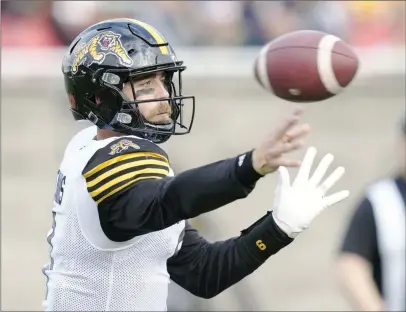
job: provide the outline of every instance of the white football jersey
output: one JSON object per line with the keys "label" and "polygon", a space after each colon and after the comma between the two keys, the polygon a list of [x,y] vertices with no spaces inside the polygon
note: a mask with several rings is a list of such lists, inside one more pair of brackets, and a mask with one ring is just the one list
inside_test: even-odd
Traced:
{"label": "white football jersey", "polygon": [[88,193],[82,171],[95,152],[115,140],[117,137],[99,141],[93,139],[96,135],[96,127],[92,126],[81,131],[73,137],[66,149],[58,172],[56,189],[52,208],[53,218],[53,225],[47,236],[50,247],[50,262],[42,269],[47,278],[46,297],[43,303],[45,311],[165,311],[170,278],[167,269],[167,261],[179,247],[179,238],[185,226],[184,220],[163,230],[139,236],[125,242],[115,242],[108,239],[102,229],[99,221],[97,204]]}

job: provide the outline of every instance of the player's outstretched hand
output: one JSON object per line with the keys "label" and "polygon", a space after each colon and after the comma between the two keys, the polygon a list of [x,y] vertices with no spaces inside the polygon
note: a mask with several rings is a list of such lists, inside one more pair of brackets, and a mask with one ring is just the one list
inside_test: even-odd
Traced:
{"label": "player's outstretched hand", "polygon": [[296,167],[300,166],[300,161],[290,159],[284,155],[302,147],[304,143],[301,139],[309,133],[310,128],[308,124],[297,125],[303,113],[303,109],[298,107],[294,109],[288,117],[268,135],[262,143],[253,151],[252,158],[253,167],[259,174],[264,175],[274,172],[281,166],[290,167]]}
{"label": "player's outstretched hand", "polygon": [[326,154],[310,178],[310,172],[317,151],[313,146],[307,150],[297,176],[291,185],[289,174],[287,168],[282,166],[279,169],[278,184],[276,190],[276,195],[273,210],[273,216],[276,224],[289,236],[293,238],[307,228],[315,217],[319,214],[326,208],[335,204],[343,200],[349,196],[349,191],[345,190],[326,196],[327,191],[342,177],[345,171],[344,167],[337,167],[326,179],[322,180],[334,158],[332,154]]}

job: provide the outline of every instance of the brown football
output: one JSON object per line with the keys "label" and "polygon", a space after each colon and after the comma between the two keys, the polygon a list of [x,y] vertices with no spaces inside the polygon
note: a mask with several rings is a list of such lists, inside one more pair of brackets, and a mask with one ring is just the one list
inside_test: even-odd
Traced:
{"label": "brown football", "polygon": [[338,37],[318,31],[303,30],[293,32],[280,36],[263,47],[255,61],[254,70],[256,79],[265,89],[286,100],[294,102],[315,102],[325,100],[339,93],[351,83],[357,72],[359,65],[358,57],[350,46]]}

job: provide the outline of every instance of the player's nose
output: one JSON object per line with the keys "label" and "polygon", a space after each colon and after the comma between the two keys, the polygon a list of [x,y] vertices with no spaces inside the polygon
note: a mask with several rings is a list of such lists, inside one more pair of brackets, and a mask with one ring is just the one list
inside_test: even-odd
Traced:
{"label": "player's nose", "polygon": [[157,97],[160,98],[165,98],[169,97],[169,93],[163,82],[160,82],[159,87],[159,89],[157,91]]}

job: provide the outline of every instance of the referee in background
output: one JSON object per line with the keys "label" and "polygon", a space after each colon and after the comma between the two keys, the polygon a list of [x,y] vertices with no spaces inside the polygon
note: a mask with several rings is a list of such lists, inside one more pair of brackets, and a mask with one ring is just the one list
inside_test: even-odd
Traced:
{"label": "referee in background", "polygon": [[406,311],[406,288],[405,284],[406,274],[405,270],[406,264],[405,234],[406,190],[406,119],[402,126],[403,134],[402,145],[402,161],[403,167],[396,176],[379,180],[368,187],[361,202],[357,207],[348,227],[340,252],[338,263],[339,278],[350,298],[355,304],[357,309],[364,311]]}

